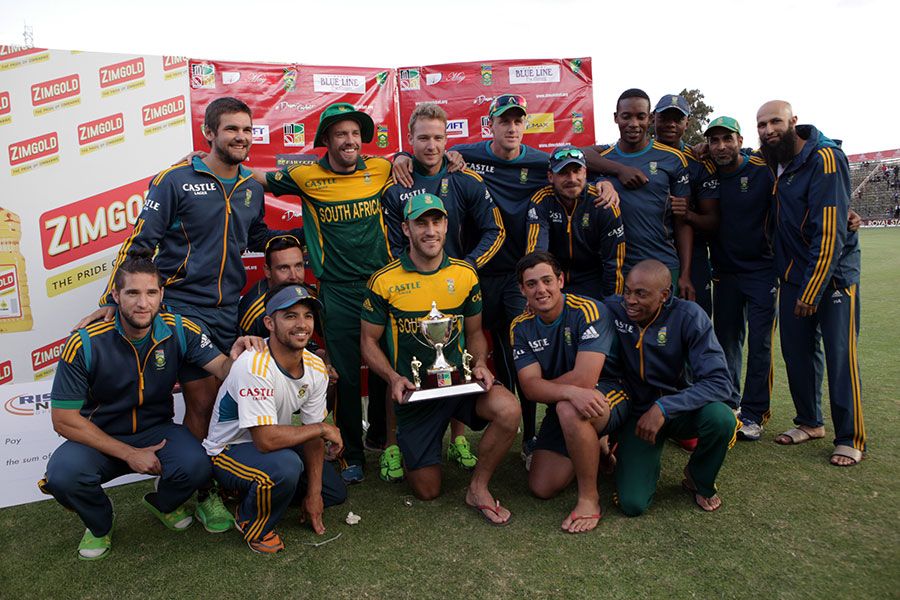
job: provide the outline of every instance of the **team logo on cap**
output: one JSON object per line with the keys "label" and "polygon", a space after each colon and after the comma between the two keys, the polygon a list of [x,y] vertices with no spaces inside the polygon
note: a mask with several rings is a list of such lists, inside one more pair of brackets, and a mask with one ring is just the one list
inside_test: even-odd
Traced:
{"label": "team logo on cap", "polygon": [[674,95],[670,97],[671,106],[678,106],[678,97]]}

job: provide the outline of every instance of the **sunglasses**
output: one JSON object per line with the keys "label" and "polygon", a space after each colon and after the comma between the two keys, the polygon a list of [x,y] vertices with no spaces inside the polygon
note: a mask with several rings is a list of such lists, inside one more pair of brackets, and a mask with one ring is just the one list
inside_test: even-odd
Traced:
{"label": "sunglasses", "polygon": [[502,95],[494,99],[491,105],[489,112],[492,114],[500,109],[508,107],[519,107],[523,109],[527,109],[527,102],[525,97],[520,95],[510,95]]}
{"label": "sunglasses", "polygon": [[560,149],[555,151],[552,156],[553,160],[557,160],[556,161],[568,158],[582,159],[584,158],[584,154],[580,149],[576,148],[568,148],[566,149]]}
{"label": "sunglasses", "polygon": [[292,241],[296,243],[297,247],[301,247],[302,245],[298,239],[293,235],[287,234],[272,237],[267,243],[266,242],[265,251],[269,250],[270,245],[278,240],[283,240]]}

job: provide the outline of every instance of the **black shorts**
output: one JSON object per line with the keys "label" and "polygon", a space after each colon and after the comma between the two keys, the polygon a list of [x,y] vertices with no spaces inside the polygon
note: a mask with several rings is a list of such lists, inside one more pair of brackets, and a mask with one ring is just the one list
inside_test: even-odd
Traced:
{"label": "black shorts", "polygon": [[[607,397],[611,405],[610,412],[610,418],[606,426],[597,436],[600,437],[613,433],[619,429],[628,418],[630,411],[630,404],[622,383],[615,379],[601,379],[595,387]],[[565,439],[554,405],[549,405],[537,436],[535,450],[548,450],[568,457]]]}
{"label": "black shorts", "polygon": [[[398,424],[397,438],[406,469],[414,470],[442,463],[441,462],[443,436],[451,419],[457,419],[476,432],[482,430],[490,423],[476,414],[476,400],[482,394],[469,394],[450,398],[427,401],[435,406],[398,406]],[[423,413],[417,418],[409,414],[411,409]],[[405,419],[399,416],[400,411],[406,412]]]}

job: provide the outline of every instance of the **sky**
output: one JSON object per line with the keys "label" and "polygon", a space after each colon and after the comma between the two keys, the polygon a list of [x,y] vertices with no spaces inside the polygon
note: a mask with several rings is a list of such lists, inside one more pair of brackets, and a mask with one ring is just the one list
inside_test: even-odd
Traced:
{"label": "sky", "polygon": [[653,100],[684,88],[701,90],[714,115],[727,114],[741,121],[746,146],[759,144],[754,128],[756,111],[765,100],[790,100],[801,123],[812,123],[830,137],[842,139],[847,154],[900,148],[900,121],[893,116],[900,93],[900,3],[895,0],[769,0],[627,1],[611,3],[600,0],[515,0],[383,1],[339,0],[252,1],[156,0],[149,2],[86,0],[71,2],[40,0],[0,0],[0,43],[22,44],[24,25],[32,27],[35,46],[103,52],[180,55],[208,59],[302,63],[316,65],[393,67],[508,59],[592,57],[597,141],[612,142],[619,136],[611,118],[618,95],[627,88],[642,87]]}

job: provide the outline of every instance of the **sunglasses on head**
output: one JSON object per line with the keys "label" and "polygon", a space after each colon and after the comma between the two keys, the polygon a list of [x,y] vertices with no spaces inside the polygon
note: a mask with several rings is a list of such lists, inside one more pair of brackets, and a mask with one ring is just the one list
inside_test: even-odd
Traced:
{"label": "sunglasses on head", "polygon": [[298,239],[294,236],[289,234],[284,234],[286,235],[281,235],[273,237],[266,243],[265,250],[267,251],[272,243],[278,240],[285,240],[292,241],[296,243],[298,247],[302,246]]}
{"label": "sunglasses on head", "polygon": [[566,149],[562,149],[556,150],[553,154],[553,160],[559,160],[567,158],[584,159],[584,153],[580,149],[576,148],[568,148]]}

